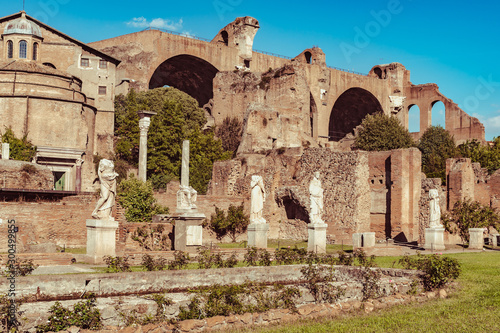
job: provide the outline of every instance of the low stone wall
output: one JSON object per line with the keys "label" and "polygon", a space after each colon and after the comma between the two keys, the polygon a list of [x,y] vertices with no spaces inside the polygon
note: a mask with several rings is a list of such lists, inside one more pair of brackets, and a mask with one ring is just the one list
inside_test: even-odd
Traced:
{"label": "low stone wall", "polygon": [[[168,319],[176,317],[181,306],[187,306],[192,296],[187,290],[192,288],[217,284],[241,284],[249,281],[267,284],[279,283],[299,286],[302,296],[297,300],[297,305],[314,304],[314,299],[303,286],[304,281],[300,270],[303,265],[293,265],[289,266],[251,267],[224,269],[187,270],[173,271],[121,273],[111,274],[54,275],[21,277],[16,280],[16,296],[25,297],[27,301],[19,309],[27,319],[21,330],[34,331],[34,326],[45,323],[49,315],[48,311],[55,301],[61,301],[63,306],[68,307],[79,301],[84,294],[92,292],[97,295],[97,306],[100,310],[105,325],[119,326],[123,325],[119,311],[127,312],[135,309],[139,315],[155,313],[157,305],[154,301],[147,299],[144,295],[155,293],[164,293],[175,302],[166,311]],[[416,271],[393,269],[378,269],[381,273],[379,284],[381,293],[385,296],[397,293],[405,293],[410,290],[412,281],[419,275]],[[336,285],[346,292],[339,303],[355,300],[359,302],[362,298],[362,279],[360,275],[360,267],[335,266]],[[7,280],[0,282],[0,289],[8,290]],[[120,309],[115,308],[118,304]]]}

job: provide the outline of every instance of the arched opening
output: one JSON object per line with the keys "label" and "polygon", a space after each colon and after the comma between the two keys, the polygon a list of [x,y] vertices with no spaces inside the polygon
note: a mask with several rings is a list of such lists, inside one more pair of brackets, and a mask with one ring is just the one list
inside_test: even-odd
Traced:
{"label": "arched opening", "polygon": [[444,103],[440,101],[435,101],[431,103],[432,107],[431,116],[431,122],[432,126],[438,126],[438,125],[444,128],[446,128],[446,112]]}
{"label": "arched opening", "polygon": [[224,30],[224,31],[221,32],[221,36],[223,40],[224,45],[228,46],[228,32]]}
{"label": "arched opening", "polygon": [[32,59],[36,61],[38,57],[38,45],[39,45],[38,43],[34,43],[33,46],[33,52]]}
{"label": "arched opening", "polygon": [[350,88],[340,95],[333,107],[331,112],[329,124],[329,141],[339,141],[354,130],[359,125],[360,125],[364,117],[369,114],[373,114],[379,112],[383,112],[382,106],[374,95],[365,89],[359,88]]}
{"label": "arched opening", "polygon": [[292,220],[296,219],[301,220],[307,223],[311,222],[309,221],[309,215],[305,208],[295,199],[289,196],[284,196],[286,197],[281,198],[281,201],[286,213],[287,219]]}
{"label": "arched opening", "polygon": [[13,43],[10,39],[7,43],[7,56],[9,59],[13,58]]}
{"label": "arched opening", "polygon": [[27,57],[27,42],[25,40],[21,40],[19,43],[19,58],[24,59],[28,58]]}
{"label": "arched opening", "polygon": [[379,67],[375,67],[377,68],[373,68],[375,69],[373,70],[375,74],[376,74],[379,79],[386,79],[387,75],[387,73],[386,69],[383,70]]}
{"label": "arched opening", "polygon": [[44,63],[43,64],[43,65],[51,68],[56,69],[56,66],[51,63],[46,62]]}
{"label": "arched opening", "polygon": [[308,51],[304,53],[304,54],[307,64],[311,64],[311,62],[312,54]]}
{"label": "arched opening", "polygon": [[419,105],[414,104],[409,106],[408,115],[408,129],[410,133],[416,133],[420,132],[420,110],[418,106]]}
{"label": "arched opening", "polygon": [[201,108],[213,98],[213,80],[218,71],[212,64],[200,58],[185,54],[172,57],[165,61],[156,69],[151,78],[149,84],[149,90],[167,85],[178,89],[188,94],[197,100]]}

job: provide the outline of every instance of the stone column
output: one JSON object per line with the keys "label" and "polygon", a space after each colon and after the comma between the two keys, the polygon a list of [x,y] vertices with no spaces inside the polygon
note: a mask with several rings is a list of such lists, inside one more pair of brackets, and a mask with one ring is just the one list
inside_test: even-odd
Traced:
{"label": "stone column", "polygon": [[353,243],[353,247],[354,249],[359,248],[366,248],[375,247],[375,242],[376,244],[375,237],[375,232],[365,232],[363,233],[355,233],[352,235]]}
{"label": "stone column", "polygon": [[139,169],[138,176],[139,180],[145,182],[147,174],[147,135],[148,129],[150,125],[151,119],[152,116],[158,114],[155,112],[142,110],[137,112],[140,118],[139,123],[140,133],[139,156]]}
{"label": "stone column", "polygon": [[445,249],[444,240],[444,228],[426,228],[425,231],[425,242],[424,247],[426,250],[437,251],[443,250]]}
{"label": "stone column", "polygon": [[10,154],[10,147],[9,143],[2,143],[2,152],[1,150],[2,156],[2,160],[9,160]]}
{"label": "stone column", "polygon": [[75,191],[77,192],[81,192],[81,167],[84,160],[79,158],[78,160],[77,158],[75,165],[76,169],[75,186]]}
{"label": "stone column", "polygon": [[469,228],[469,249],[473,249],[482,250],[484,245],[484,239],[483,235],[484,231],[484,228]]}
{"label": "stone column", "polygon": [[182,150],[182,154],[181,175],[181,186],[189,187],[189,152],[190,144],[189,140],[185,140],[183,141]]}

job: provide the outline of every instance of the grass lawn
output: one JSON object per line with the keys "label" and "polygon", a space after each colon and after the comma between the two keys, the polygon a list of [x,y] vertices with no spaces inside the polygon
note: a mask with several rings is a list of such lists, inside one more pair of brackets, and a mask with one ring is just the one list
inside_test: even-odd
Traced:
{"label": "grass lawn", "polygon": [[[375,311],[370,314],[359,313],[330,320],[319,320],[303,321],[298,323],[271,328],[261,329],[240,330],[235,332],[331,332],[470,332],[500,332],[500,252],[485,252],[481,253],[461,253],[448,255],[458,259],[462,265],[462,273],[458,280],[459,288],[446,299],[437,299],[424,303],[406,304],[388,309]],[[376,258],[380,266],[391,267],[396,258]]]}

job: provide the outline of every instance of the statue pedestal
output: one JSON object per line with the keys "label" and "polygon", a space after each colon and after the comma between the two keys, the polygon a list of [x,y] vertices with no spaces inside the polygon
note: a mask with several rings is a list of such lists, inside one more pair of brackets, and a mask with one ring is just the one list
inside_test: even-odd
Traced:
{"label": "statue pedestal", "polygon": [[102,257],[106,255],[112,256],[116,256],[116,232],[119,224],[113,219],[106,220],[86,219],[87,237],[87,256],[91,259],[94,264],[102,261]]}
{"label": "statue pedestal", "polygon": [[490,237],[490,241],[491,239],[490,244],[491,246],[496,247],[498,246],[498,239],[499,241],[500,234],[491,234]]}
{"label": "statue pedestal", "polygon": [[308,252],[321,253],[326,253],[326,230],[328,225],[324,223],[318,223],[314,224],[308,224]]}
{"label": "statue pedestal", "polygon": [[177,251],[181,251],[185,252],[195,248],[202,245],[202,233],[203,231],[202,224],[206,217],[205,214],[195,213],[187,213],[174,217],[175,222],[174,229],[174,249]]}
{"label": "statue pedestal", "polygon": [[363,233],[354,233],[352,237],[353,237],[353,247],[354,249],[359,248],[365,248],[374,247],[375,245],[375,232],[365,232]]}
{"label": "statue pedestal", "polygon": [[445,249],[444,242],[444,228],[426,228],[425,231],[425,242],[424,249],[434,251],[439,250],[443,250]]}
{"label": "statue pedestal", "polygon": [[473,249],[482,250],[484,246],[484,238],[483,234],[484,232],[484,228],[469,228],[469,244],[468,249]]}
{"label": "statue pedestal", "polygon": [[253,223],[255,224],[250,224],[247,229],[248,233],[248,240],[247,247],[267,248],[267,234],[269,227],[270,226],[266,223],[259,223],[257,224]]}

